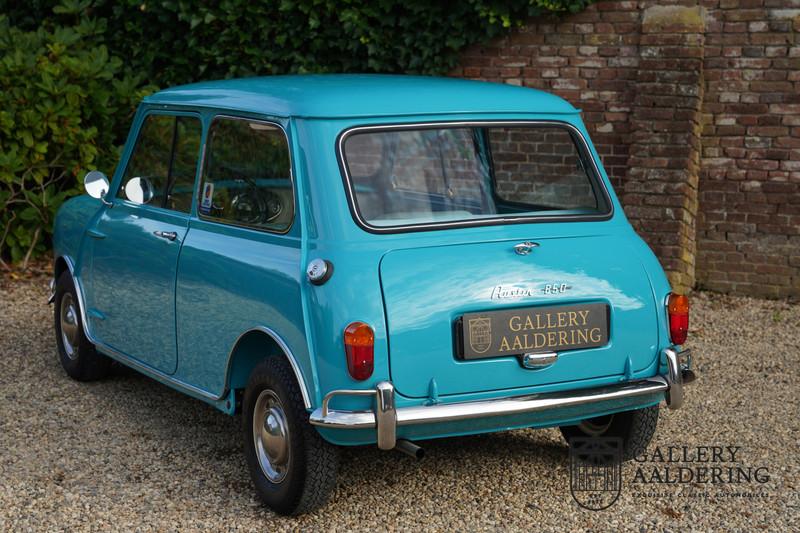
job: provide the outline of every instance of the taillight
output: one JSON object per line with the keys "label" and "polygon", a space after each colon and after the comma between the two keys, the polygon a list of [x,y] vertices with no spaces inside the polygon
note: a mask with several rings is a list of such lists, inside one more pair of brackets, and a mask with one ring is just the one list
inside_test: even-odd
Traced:
{"label": "taillight", "polygon": [[367,379],[372,375],[374,367],[374,332],[370,326],[362,322],[353,322],[346,327],[344,333],[344,340],[347,363],[349,373],[355,380],[362,381]]}
{"label": "taillight", "polygon": [[689,301],[688,296],[671,293],[668,298],[667,307],[669,322],[669,327],[672,344],[681,345],[686,341],[688,332],[689,320]]}

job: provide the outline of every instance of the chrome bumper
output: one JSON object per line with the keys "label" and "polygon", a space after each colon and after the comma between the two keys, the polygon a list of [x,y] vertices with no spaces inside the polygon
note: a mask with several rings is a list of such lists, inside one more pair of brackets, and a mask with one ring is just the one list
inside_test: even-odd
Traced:
{"label": "chrome bumper", "polygon": [[[678,409],[683,403],[683,383],[693,381],[695,375],[689,370],[690,354],[688,349],[679,353],[669,348],[664,353],[668,370],[666,375],[595,388],[526,395],[506,398],[431,405],[424,405],[396,408],[394,387],[392,383],[385,381],[378,383],[373,390],[333,390],[325,396],[320,407],[311,414],[309,423],[321,427],[339,429],[353,429],[376,428],[377,444],[380,449],[387,450],[394,448],[397,440],[396,433],[398,426],[439,423],[506,415],[515,415],[629,398],[664,392],[667,404],[672,409]],[[374,410],[354,411],[334,410],[329,407],[330,401],[336,396],[375,396],[376,404]]]}

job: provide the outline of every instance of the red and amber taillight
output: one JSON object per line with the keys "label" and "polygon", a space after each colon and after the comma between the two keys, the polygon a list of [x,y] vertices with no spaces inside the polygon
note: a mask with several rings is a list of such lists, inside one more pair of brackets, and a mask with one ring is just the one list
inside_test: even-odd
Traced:
{"label": "red and amber taillight", "polygon": [[374,367],[374,332],[370,326],[362,322],[353,322],[346,327],[344,333],[344,340],[348,371],[355,380],[362,381],[367,379],[372,375]]}
{"label": "red and amber taillight", "polygon": [[687,296],[673,293],[668,296],[667,307],[669,322],[670,337],[673,344],[677,345],[681,345],[686,341],[688,332],[689,320],[689,300]]}

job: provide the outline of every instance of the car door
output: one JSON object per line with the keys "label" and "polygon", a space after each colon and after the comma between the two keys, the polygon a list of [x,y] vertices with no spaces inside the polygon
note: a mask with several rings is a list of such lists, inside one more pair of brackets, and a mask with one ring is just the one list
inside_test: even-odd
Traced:
{"label": "car door", "polygon": [[91,281],[87,309],[91,330],[98,342],[167,374],[174,373],[177,365],[175,299],[176,271],[182,244],[187,234],[202,135],[201,120],[197,115],[159,112],[145,115],[140,125],[135,145],[122,175],[119,188],[111,206],[105,207],[88,233],[92,240]]}
{"label": "car door", "polygon": [[[198,216],[190,221],[190,230],[181,252],[176,293],[178,353],[180,361],[176,378],[216,395],[224,393],[229,352],[242,332],[267,326],[287,347],[286,351],[297,356],[301,365],[308,360],[304,353],[307,344],[301,303],[300,226],[295,216],[296,210],[289,142],[283,126],[277,122],[224,115],[218,115],[209,122],[206,137],[203,166],[199,183]],[[302,372],[308,375],[311,370],[304,366]]]}

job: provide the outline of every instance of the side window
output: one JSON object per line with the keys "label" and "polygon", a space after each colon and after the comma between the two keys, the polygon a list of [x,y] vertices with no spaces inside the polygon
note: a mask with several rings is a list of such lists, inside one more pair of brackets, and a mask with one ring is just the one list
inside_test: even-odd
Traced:
{"label": "side window", "polygon": [[153,196],[144,203],[155,206],[183,212],[190,212],[202,131],[201,121],[196,117],[153,114],[146,117],[142,126],[133,152],[126,168],[121,187],[117,195],[121,198],[128,198],[125,187],[132,178],[145,179]]}
{"label": "side window", "polygon": [[254,120],[220,117],[214,120],[209,130],[199,201],[199,211],[202,217],[215,219],[237,225],[247,226],[279,232],[286,231],[291,226],[294,215],[294,205],[289,148],[285,134],[278,126]]}
{"label": "side window", "polygon": [[187,116],[177,116],[175,124],[175,132],[173,140],[174,152],[172,160],[170,175],[170,186],[168,198],[164,207],[185,212],[191,212],[192,200],[202,133],[202,126],[199,118]]}

